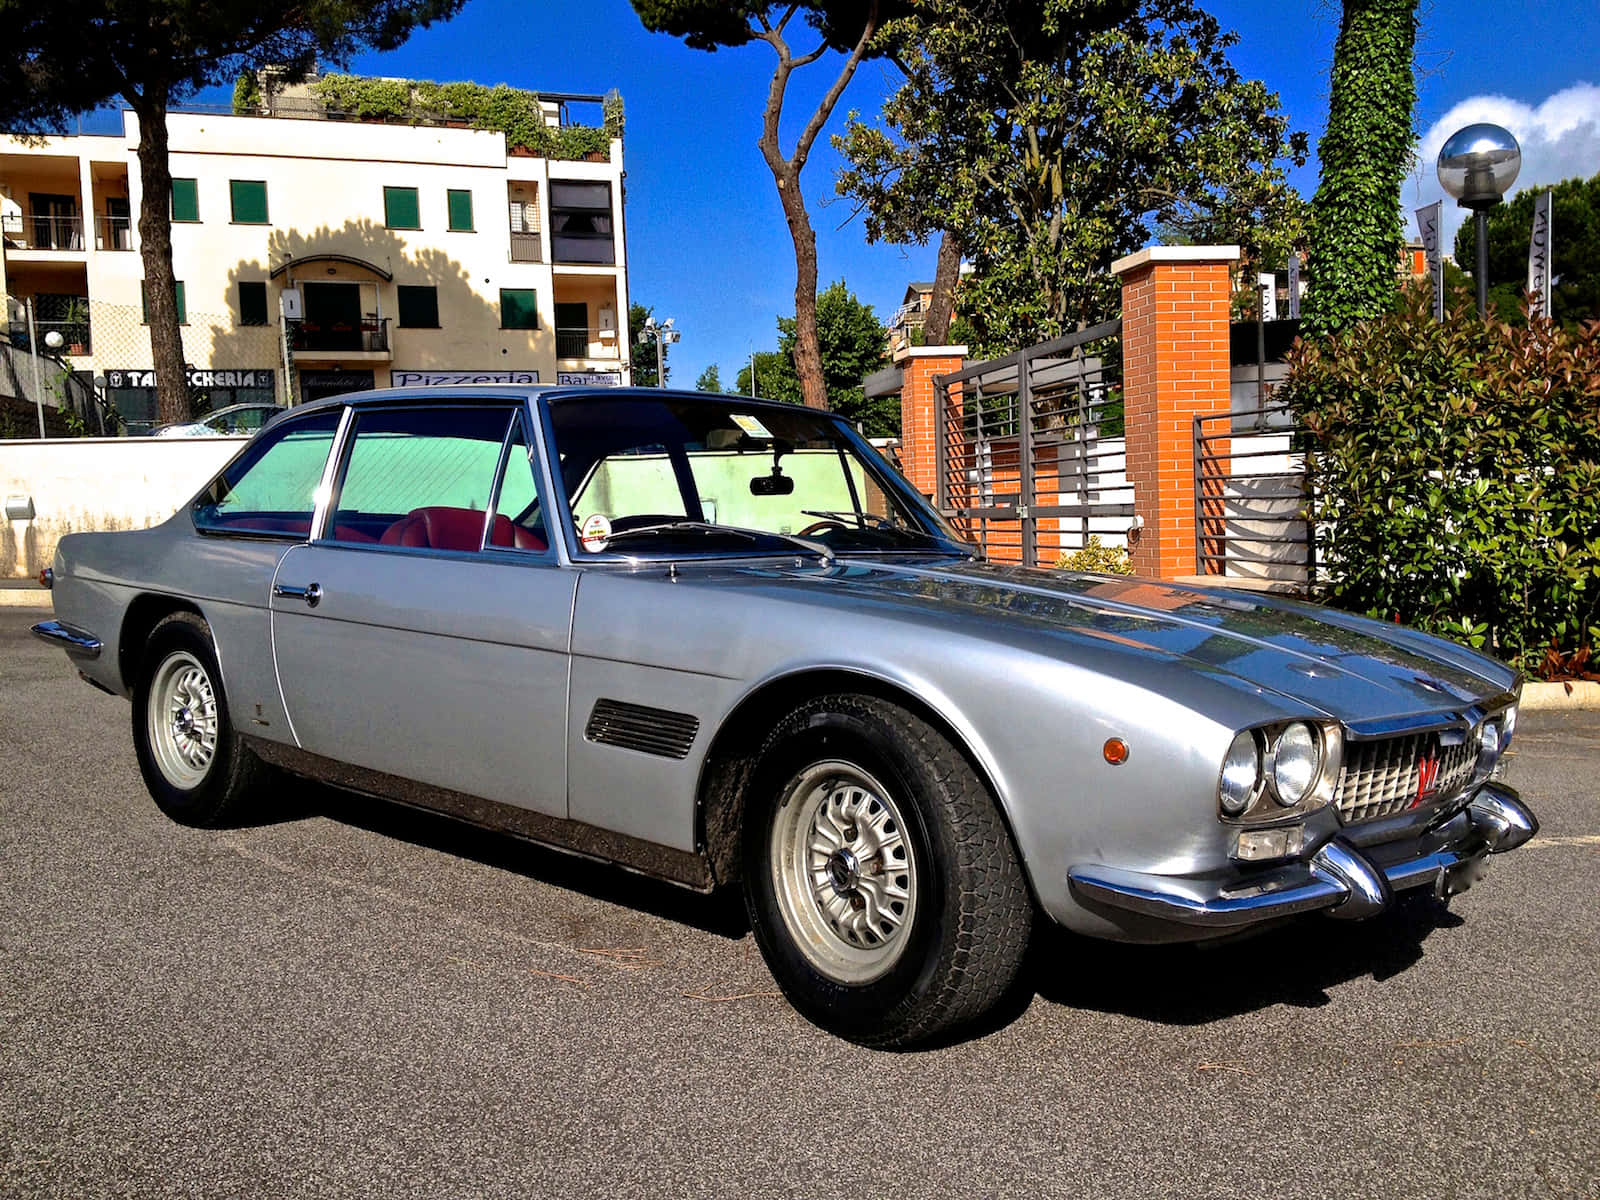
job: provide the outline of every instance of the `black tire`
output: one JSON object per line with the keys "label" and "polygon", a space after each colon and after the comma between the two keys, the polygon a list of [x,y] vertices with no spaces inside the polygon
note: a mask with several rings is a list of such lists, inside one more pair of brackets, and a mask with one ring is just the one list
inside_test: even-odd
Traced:
{"label": "black tire", "polygon": [[[191,826],[212,828],[241,823],[252,815],[271,771],[241,740],[230,718],[209,626],[198,614],[178,611],[160,620],[147,639],[133,693],[132,729],[138,764],[148,789],[161,810],[174,821]],[[153,692],[166,664],[196,664],[205,675],[215,707],[215,739],[208,762],[193,779],[175,779],[171,768],[162,767],[162,750],[152,743],[150,716]]]}
{"label": "black tire", "polygon": [[[961,752],[919,716],[885,699],[844,694],[819,697],[787,715],[768,739],[749,790],[743,824],[743,884],[750,921],[762,954],[784,994],[803,1016],[832,1033],[864,1045],[897,1049],[933,1039],[976,1020],[999,1002],[1016,983],[1031,933],[1034,909],[1016,851],[991,794]],[[782,899],[774,859],[787,860],[785,834],[806,811],[825,810],[834,799],[808,800],[840,786],[829,778],[839,763],[864,772],[887,790],[892,809],[898,810],[915,889],[908,922],[863,952],[887,954],[893,937],[905,940],[874,977],[852,980],[818,966],[831,941],[825,927],[806,940],[804,922],[818,919],[799,912],[798,887]],[[817,897],[831,887],[857,911],[867,907],[829,877],[828,884],[811,884]],[[848,838],[858,826],[854,820],[843,827]],[[815,910],[828,920],[824,904],[817,900]]]}

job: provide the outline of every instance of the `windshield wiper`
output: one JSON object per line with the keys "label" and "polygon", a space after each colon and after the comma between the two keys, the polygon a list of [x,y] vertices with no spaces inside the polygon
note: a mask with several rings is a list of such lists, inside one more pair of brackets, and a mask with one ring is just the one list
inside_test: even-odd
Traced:
{"label": "windshield wiper", "polygon": [[797,546],[809,553],[831,560],[835,554],[824,544],[794,535],[686,519],[681,521],[665,522],[642,526],[612,533],[608,539],[608,543],[637,535],[672,533],[731,534],[756,542],[771,539]]}
{"label": "windshield wiper", "polygon": [[[912,532],[904,526],[881,514],[862,511],[844,510],[808,510],[801,510],[804,514],[840,522],[853,521],[859,529],[891,530],[899,532]],[[869,526],[869,522],[876,523]]]}

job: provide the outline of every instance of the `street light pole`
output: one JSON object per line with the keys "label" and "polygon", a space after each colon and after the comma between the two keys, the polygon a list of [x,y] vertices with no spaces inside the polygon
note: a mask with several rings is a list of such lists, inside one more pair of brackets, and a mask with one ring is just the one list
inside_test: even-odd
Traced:
{"label": "street light pole", "polygon": [[1481,320],[1487,315],[1488,267],[1487,229],[1488,211],[1497,205],[1516,179],[1521,163],[1520,147],[1511,132],[1497,125],[1478,123],[1463,128],[1450,136],[1441,147],[1437,162],[1437,173],[1442,188],[1457,200],[1459,206],[1474,211],[1475,220],[1476,256],[1475,275],[1477,312]]}

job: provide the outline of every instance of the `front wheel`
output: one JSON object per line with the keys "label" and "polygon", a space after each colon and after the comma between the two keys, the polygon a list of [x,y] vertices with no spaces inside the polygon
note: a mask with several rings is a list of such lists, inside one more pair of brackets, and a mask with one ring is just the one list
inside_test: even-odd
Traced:
{"label": "front wheel", "polygon": [[133,736],[141,773],[156,804],[172,819],[186,825],[213,827],[235,822],[247,813],[270,772],[240,739],[230,720],[209,627],[203,619],[193,613],[177,612],[157,623],[146,644],[141,674],[133,695]]}
{"label": "front wheel", "polygon": [[912,1045],[968,1023],[995,1005],[1016,980],[1032,926],[1032,906],[1017,855],[991,795],[963,755],[921,717],[893,703],[870,697],[839,695],[818,698],[790,714],[770,737],[749,795],[744,824],[744,883],[747,906],[758,943],[782,990],[803,1015],[825,1029],[864,1044],[888,1047]]}

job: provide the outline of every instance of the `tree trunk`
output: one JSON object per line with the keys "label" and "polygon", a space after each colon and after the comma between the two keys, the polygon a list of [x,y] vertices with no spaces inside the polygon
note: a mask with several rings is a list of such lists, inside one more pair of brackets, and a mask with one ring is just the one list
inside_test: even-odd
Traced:
{"label": "tree trunk", "polygon": [[949,330],[954,310],[954,293],[958,281],[961,258],[961,247],[956,235],[947,230],[942,233],[938,252],[936,270],[929,305],[924,322],[924,339],[926,345],[940,346],[948,344]]}
{"label": "tree trunk", "polygon": [[794,245],[796,265],[795,303],[795,367],[805,406],[822,409],[829,407],[817,325],[818,270],[815,233],[809,219],[799,185],[797,170],[778,178],[779,197]]}
{"label": "tree trunk", "polygon": [[140,135],[138,150],[142,197],[138,224],[144,280],[144,294],[157,389],[158,419],[162,424],[192,419],[177,309],[170,226],[172,180],[170,175],[165,97],[145,96],[134,108],[139,121]]}

